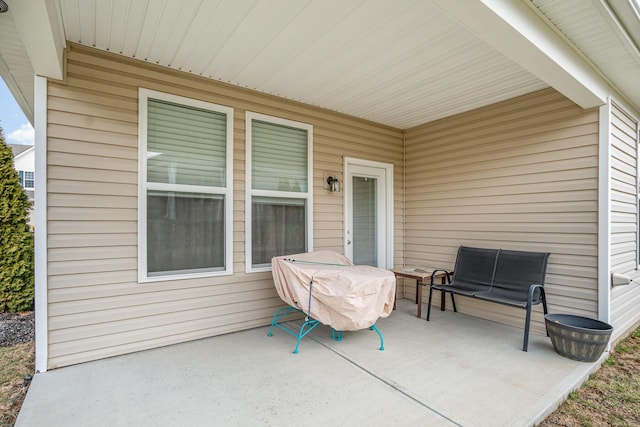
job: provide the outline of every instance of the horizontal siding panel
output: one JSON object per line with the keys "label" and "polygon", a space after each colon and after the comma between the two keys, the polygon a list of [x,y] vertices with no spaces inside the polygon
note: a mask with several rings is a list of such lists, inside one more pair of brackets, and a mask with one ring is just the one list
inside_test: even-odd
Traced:
{"label": "horizontal siding panel", "polygon": [[253,290],[249,296],[243,293],[232,293],[216,292],[216,286],[208,289],[196,288],[190,289],[189,297],[183,292],[177,291],[156,292],[100,298],[94,298],[90,300],[70,301],[63,304],[50,304],[50,314],[51,318],[64,315],[67,322],[85,325],[89,324],[111,322],[120,319],[137,319],[147,316],[206,308],[214,309],[214,307],[245,302],[249,299],[254,300],[277,297],[276,288]]}
{"label": "horizontal siding panel", "polygon": [[67,274],[56,276],[49,276],[48,281],[49,290],[61,289],[81,286],[90,287],[96,285],[127,283],[129,287],[130,285],[137,282],[137,269],[125,270],[120,270],[116,271],[102,272],[91,272],[83,274]]}
{"label": "horizontal siding panel", "polygon": [[633,192],[629,192],[627,188],[623,188],[618,190],[611,190],[612,206],[612,211],[631,211],[635,207],[638,195]]}
{"label": "horizontal siding panel", "polygon": [[62,112],[49,109],[48,116],[49,123],[85,129],[131,135],[138,135],[138,130],[137,122],[118,120],[88,116],[81,114]]}
{"label": "horizontal siding panel", "polygon": [[128,196],[128,197],[113,195],[94,195],[72,194],[66,194],[54,193],[49,195],[48,202],[48,207],[75,207],[84,208],[88,207],[103,208],[130,209],[137,209],[137,197]]}
{"label": "horizontal siding panel", "polygon": [[98,207],[51,207],[48,211],[48,220],[55,221],[128,221],[137,221],[137,210],[131,209],[126,209]]}
{"label": "horizontal siding panel", "polygon": [[63,275],[85,273],[110,272],[111,271],[128,270],[136,269],[137,265],[136,260],[131,258],[124,258],[109,258],[82,260],[65,261],[49,262],[48,269],[49,275],[53,276],[58,275]]}
{"label": "horizontal siding panel", "polygon": [[97,230],[99,230],[105,234],[109,234],[114,233],[118,234],[129,233],[137,233],[137,222],[117,221],[51,221],[48,227],[49,234],[81,234],[83,233],[95,235]]}
{"label": "horizontal siding panel", "polygon": [[[67,115],[74,114],[84,118],[87,121],[94,119],[102,120],[106,119],[119,122],[128,122],[135,126],[134,132],[137,133],[137,121],[134,114],[138,109],[138,105],[130,99],[122,99],[115,105],[110,105],[105,96],[99,96],[85,93],[81,95],[83,97],[67,98],[61,97],[61,92],[54,89],[49,93],[48,108],[51,112],[61,112]],[[75,94],[68,92],[71,97]],[[66,126],[69,123],[63,121]],[[59,121],[51,120],[56,123]],[[67,116],[59,116],[61,118]]]}
{"label": "horizontal siding panel", "polygon": [[[110,118],[117,118],[120,120],[130,121],[138,111],[138,105],[137,100],[130,97],[123,97],[107,92],[97,92],[94,90],[85,90],[69,85],[51,85],[48,89],[48,108],[54,110],[64,111]],[[113,115],[117,117],[110,117]]]}
{"label": "horizontal siding panel", "polygon": [[[94,284],[90,286],[81,285],[70,287],[58,288],[50,293],[50,302],[78,301],[96,298],[102,298],[131,295],[141,295],[153,292],[163,292],[167,300],[183,298],[185,289],[193,290],[193,294],[199,296],[207,296],[237,293],[252,293],[259,290],[275,289],[274,284],[264,280],[248,280],[240,281],[239,277],[235,277],[236,282],[220,281],[213,283],[205,281],[199,284],[191,282],[187,285],[183,283],[166,284],[160,288],[155,285],[134,283],[130,282]],[[77,325],[78,319],[82,317],[77,318],[62,316],[57,317],[55,323],[56,327],[65,328]]]}
{"label": "horizontal siding panel", "polygon": [[95,170],[94,174],[99,174],[100,170],[129,172],[137,170],[137,161],[130,159],[107,157],[92,156],[84,154],[77,154],[50,152],[48,157],[50,165],[69,167],[90,168]]}
{"label": "horizontal siding panel", "polygon": [[98,233],[94,229],[94,233],[80,234],[73,234],[69,233],[61,234],[49,235],[48,240],[48,245],[51,250],[58,248],[65,248],[92,247],[96,242],[100,242],[100,245],[105,247],[118,246],[137,245],[137,233]]}
{"label": "horizontal siding panel", "polygon": [[[510,186],[505,182],[503,186],[487,187],[485,188],[478,185],[477,180],[475,178],[469,189],[457,182],[450,185],[443,185],[433,188],[427,185],[422,187],[414,186],[407,188],[406,193],[408,199],[413,198],[416,194],[419,199],[434,198],[437,200],[450,198],[471,197],[507,196],[521,194],[540,194],[539,188],[541,187],[540,183],[522,184],[515,186]],[[597,179],[584,179],[582,180],[572,180],[561,182],[545,183],[544,187],[549,193],[587,190],[593,190],[597,188]],[[491,199],[486,202],[491,203]]]}
{"label": "horizontal siding panel", "polygon": [[137,246],[131,246],[117,245],[119,246],[82,247],[60,248],[54,250],[53,248],[49,251],[48,262],[69,261],[74,261],[78,259],[93,260],[127,258],[133,258],[137,257]]}
{"label": "horizontal siding panel", "polygon": [[106,158],[132,160],[137,160],[137,148],[117,145],[117,146],[92,142],[88,142],[75,140],[52,138],[48,140],[48,150],[53,153],[66,153],[70,154],[96,156]]}
{"label": "horizontal siding panel", "polygon": [[103,195],[112,196],[116,195],[125,196],[132,196],[137,197],[138,191],[137,185],[131,184],[111,183],[105,182],[73,181],[54,179],[48,180],[48,192],[53,193],[80,194],[95,195]]}
{"label": "horizontal siding panel", "polygon": [[48,178],[54,180],[61,180],[65,179],[73,181],[82,181],[105,182],[128,184],[137,184],[137,174],[132,172],[113,171],[105,170],[98,170],[78,167],[71,169],[65,167],[53,166],[48,171]]}
{"label": "horizontal siding panel", "polygon": [[112,145],[130,147],[134,148],[137,147],[137,134],[131,134],[113,133],[106,131],[79,128],[75,127],[71,127],[55,124],[49,124],[47,129],[49,138],[64,139],[75,141],[82,141]]}
{"label": "horizontal siding panel", "polygon": [[[179,311],[159,316],[141,316],[136,318],[139,333],[149,328],[162,327],[170,328],[176,324],[188,322],[192,324],[198,322],[205,324],[213,323],[212,317],[236,312],[239,308],[235,303],[227,301],[217,310],[209,306],[200,308],[194,307],[186,311]],[[111,322],[71,328],[61,328],[51,335],[50,339],[53,344],[81,340],[99,340],[114,334],[129,333],[131,328],[126,319]],[[263,309],[267,303],[275,309],[283,304],[280,300],[272,294],[268,303],[265,298],[252,301],[243,301],[241,306],[243,310],[249,311]]]}

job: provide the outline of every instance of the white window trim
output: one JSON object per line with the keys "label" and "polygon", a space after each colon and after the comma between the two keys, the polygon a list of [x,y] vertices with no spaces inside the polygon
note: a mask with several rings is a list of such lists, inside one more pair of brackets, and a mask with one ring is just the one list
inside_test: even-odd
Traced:
{"label": "white window trim", "polygon": [[[29,171],[25,170],[23,174],[23,185],[25,189],[34,189],[35,187],[35,172],[33,171]],[[32,185],[31,186],[27,186],[27,181],[26,174],[29,173],[33,174],[33,178],[32,178],[28,181],[31,181]]]}
{"label": "white window trim", "polygon": [[[139,129],[138,218],[138,282],[143,283],[229,275],[233,274],[233,132],[234,112],[233,108],[216,104],[143,88],[139,88]],[[160,183],[147,183],[146,179],[147,175],[147,98],[158,99],[183,105],[227,114],[226,131],[226,187],[222,189],[211,189],[205,193],[225,195],[225,270],[192,273],[176,273],[159,276],[147,276],[147,190],[162,190],[164,185]],[[202,193],[202,187],[192,188],[197,192]],[[191,186],[185,185],[181,189],[188,191]]]}
{"label": "white window trim", "polygon": [[[306,200],[306,230],[307,252],[313,251],[313,125],[309,124],[247,111],[245,115],[246,152],[245,157],[245,260],[245,272],[249,273],[271,271],[271,266],[257,267],[252,267],[252,196],[293,198]],[[306,130],[308,139],[307,163],[308,167],[307,174],[308,185],[306,193],[296,192],[288,192],[261,190],[252,190],[252,123],[253,119],[270,123],[302,129]]]}

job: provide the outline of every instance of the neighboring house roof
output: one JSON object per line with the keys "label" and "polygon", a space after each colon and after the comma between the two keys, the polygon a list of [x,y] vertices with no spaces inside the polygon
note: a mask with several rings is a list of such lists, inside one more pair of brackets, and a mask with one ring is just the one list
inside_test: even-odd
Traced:
{"label": "neighboring house roof", "polygon": [[[609,93],[617,91],[634,108],[640,111],[640,54],[632,31],[627,30],[607,1],[573,0],[489,0],[481,2],[454,2],[447,0],[412,2],[277,2],[271,1],[135,2],[123,9],[117,0],[84,3],[73,0],[54,0],[27,6],[25,2],[12,2],[9,12],[1,15],[0,74],[9,76],[11,90],[22,95],[32,109],[33,73],[56,79],[63,78],[62,51],[67,40],[157,64],[356,116],[399,128],[406,128],[552,86],[585,109],[604,104]],[[625,21],[640,21],[625,10]],[[31,57],[32,71],[24,62]]]}
{"label": "neighboring house roof", "polygon": [[34,146],[30,145],[14,144],[8,144],[12,150],[14,158],[16,158],[22,155],[28,151],[33,150]]}

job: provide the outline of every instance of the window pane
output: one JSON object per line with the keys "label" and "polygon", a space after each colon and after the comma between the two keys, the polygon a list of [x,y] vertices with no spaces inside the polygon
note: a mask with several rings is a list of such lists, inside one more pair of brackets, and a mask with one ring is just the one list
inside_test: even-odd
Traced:
{"label": "window pane", "polygon": [[308,142],[307,130],[254,120],[252,120],[252,139],[251,143],[252,155],[252,189],[280,191],[307,192],[308,186],[307,182]]}
{"label": "window pane", "polygon": [[148,99],[147,169],[147,182],[223,187],[225,186],[226,154],[226,114],[153,99]]}
{"label": "window pane", "polygon": [[306,201],[302,199],[293,199],[262,197],[252,197],[252,258],[253,266],[269,265],[272,257],[276,256],[306,252]]}
{"label": "window pane", "polygon": [[25,171],[24,174],[24,187],[27,188],[34,188],[34,172],[30,171]]}
{"label": "window pane", "polygon": [[352,181],[353,201],[353,262],[358,265],[366,265],[377,266],[377,227],[376,206],[377,202],[376,193],[377,179],[373,178],[360,177],[354,176]]}
{"label": "window pane", "polygon": [[24,187],[24,171],[20,170],[22,171],[18,171],[19,177],[19,181],[20,185]]}
{"label": "window pane", "polygon": [[220,195],[150,191],[147,198],[147,264],[149,277],[170,273],[181,273],[222,270],[225,266],[224,196]]}

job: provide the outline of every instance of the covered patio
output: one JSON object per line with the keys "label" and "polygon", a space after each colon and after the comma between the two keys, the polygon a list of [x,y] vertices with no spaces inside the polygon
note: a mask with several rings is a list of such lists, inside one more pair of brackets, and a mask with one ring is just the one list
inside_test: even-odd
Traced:
{"label": "covered patio", "polygon": [[400,300],[397,311],[377,323],[385,337],[385,351],[378,351],[379,339],[373,331],[346,332],[341,342],[332,341],[329,327],[320,326],[301,342],[299,355],[291,354],[296,340],[279,329],[268,338],[268,326],[58,369],[36,375],[15,426],[114,426],[207,425],[241,426],[258,425],[286,426],[393,425],[531,426],[538,423],[600,365],[573,361],[556,355],[547,336],[532,334],[528,353],[521,350],[522,329],[480,319],[459,313],[434,311],[430,323],[416,317],[416,305],[408,300]]}

